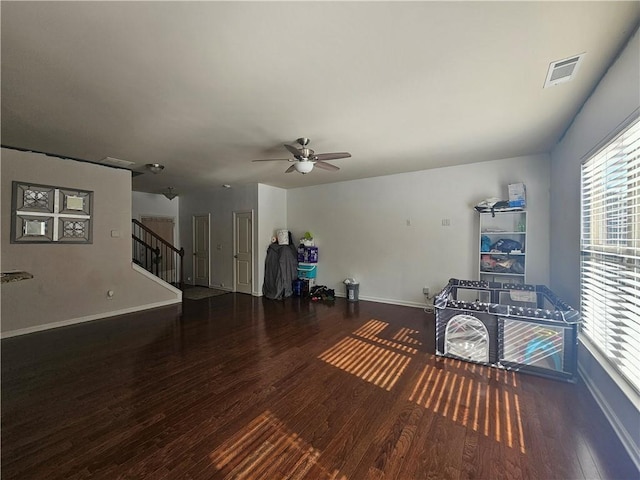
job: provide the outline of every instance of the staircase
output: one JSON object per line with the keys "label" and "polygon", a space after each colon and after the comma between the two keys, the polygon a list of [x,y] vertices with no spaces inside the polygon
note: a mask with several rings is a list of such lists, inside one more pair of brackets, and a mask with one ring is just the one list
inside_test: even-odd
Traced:
{"label": "staircase", "polygon": [[183,265],[184,249],[177,249],[154,232],[137,220],[132,219],[132,242],[133,262],[137,264],[154,275],[166,282],[180,289],[183,289]]}

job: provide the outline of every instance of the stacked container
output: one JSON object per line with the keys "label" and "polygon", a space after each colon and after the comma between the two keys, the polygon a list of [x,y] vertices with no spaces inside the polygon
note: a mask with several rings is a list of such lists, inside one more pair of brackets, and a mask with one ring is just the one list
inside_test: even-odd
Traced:
{"label": "stacked container", "polygon": [[298,278],[307,281],[310,288],[316,285],[318,254],[318,247],[299,245],[297,252],[298,256]]}
{"label": "stacked container", "polygon": [[318,247],[313,246],[309,246],[299,245],[297,250],[298,262],[301,263],[310,263],[314,264],[318,262]]}

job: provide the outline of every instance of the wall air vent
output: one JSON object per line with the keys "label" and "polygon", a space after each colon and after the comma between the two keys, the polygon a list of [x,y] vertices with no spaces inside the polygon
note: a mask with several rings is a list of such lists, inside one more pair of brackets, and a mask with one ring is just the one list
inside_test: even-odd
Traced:
{"label": "wall air vent", "polygon": [[128,161],[115,158],[111,157],[105,157],[98,162],[105,165],[106,165],[123,168],[129,168],[132,164],[133,166],[135,162]]}
{"label": "wall air vent", "polygon": [[573,80],[586,53],[583,53],[578,55],[553,62],[550,65],[543,88],[547,88],[553,86]]}

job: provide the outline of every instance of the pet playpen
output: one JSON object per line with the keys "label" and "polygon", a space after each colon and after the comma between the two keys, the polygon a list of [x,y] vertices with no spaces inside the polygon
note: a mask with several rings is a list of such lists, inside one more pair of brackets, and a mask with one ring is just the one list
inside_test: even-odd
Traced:
{"label": "pet playpen", "polygon": [[436,354],[501,368],[526,372],[575,382],[577,373],[577,340],[580,317],[579,313],[561,300],[545,285],[514,284],[495,282],[451,279],[447,285],[437,296],[434,303],[436,314]]}

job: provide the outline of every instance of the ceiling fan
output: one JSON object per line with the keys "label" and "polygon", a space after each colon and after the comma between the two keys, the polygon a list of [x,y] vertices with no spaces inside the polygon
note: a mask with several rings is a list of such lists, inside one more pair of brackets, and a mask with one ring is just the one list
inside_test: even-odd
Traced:
{"label": "ceiling fan", "polygon": [[300,147],[284,144],[284,147],[295,157],[292,159],[267,159],[253,160],[253,162],[272,161],[288,161],[294,163],[284,173],[289,173],[295,171],[305,174],[313,170],[314,165],[325,170],[336,171],[340,168],[325,161],[352,157],[350,153],[346,152],[327,153],[315,154],[314,150],[307,147],[310,142],[310,138],[302,137],[296,140]]}

